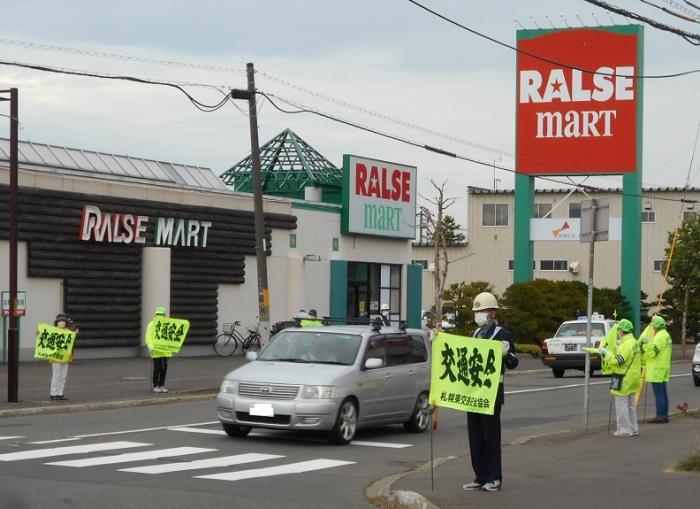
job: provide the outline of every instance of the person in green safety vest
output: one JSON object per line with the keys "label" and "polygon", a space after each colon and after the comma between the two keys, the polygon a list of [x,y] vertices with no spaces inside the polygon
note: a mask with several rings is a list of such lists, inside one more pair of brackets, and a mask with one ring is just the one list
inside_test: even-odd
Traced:
{"label": "person in green safety vest", "polygon": [[654,315],[650,324],[653,334],[644,335],[642,347],[644,359],[646,363],[646,380],[652,384],[656,405],[656,417],[647,421],[651,423],[668,423],[668,399],[667,384],[670,378],[672,345],[672,340],[667,330],[664,318],[658,315]]}
{"label": "person in green safety vest", "polygon": [[311,327],[322,326],[323,322],[317,318],[317,311],[314,309],[310,309],[308,313],[309,318],[304,318],[300,319],[300,327]]}
{"label": "person in green safety vest", "polygon": [[623,318],[617,325],[619,342],[615,352],[609,350],[605,347],[599,348],[603,360],[612,364],[611,392],[615,400],[617,430],[614,432],[614,436],[619,437],[635,436],[639,435],[635,401],[635,397],[640,388],[641,362],[641,354],[638,343],[633,334],[634,327],[631,321]]}
{"label": "person in green safety vest", "polygon": [[[616,353],[617,349],[618,333],[618,325],[616,322],[610,329],[601,342],[597,349],[591,349],[592,353],[600,353],[600,349],[604,349],[608,352]],[[610,360],[606,360],[604,355],[601,354],[601,370],[604,375],[611,375],[613,372],[613,364]]]}
{"label": "person in green safety vest", "polygon": [[156,320],[159,316],[166,317],[166,309],[162,305],[155,308],[153,319],[148,323],[145,342],[153,361],[152,380],[154,393],[167,393],[168,389],[164,385],[167,372],[168,362],[168,358],[172,356],[172,353],[154,349],[152,341],[153,334],[152,332],[156,326]]}

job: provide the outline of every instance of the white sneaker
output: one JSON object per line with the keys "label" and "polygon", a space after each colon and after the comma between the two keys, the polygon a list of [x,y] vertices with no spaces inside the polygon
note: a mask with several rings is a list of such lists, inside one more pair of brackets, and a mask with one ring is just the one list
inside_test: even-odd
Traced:
{"label": "white sneaker", "polygon": [[156,386],[152,388],[154,393],[158,393],[162,392],[160,387]]}
{"label": "white sneaker", "polygon": [[476,491],[481,489],[483,485],[482,483],[479,483],[475,481],[470,483],[465,484],[462,486],[462,490],[467,491]]}
{"label": "white sneaker", "polygon": [[163,393],[167,393],[169,392],[167,388],[163,386],[160,387],[160,392]]}
{"label": "white sneaker", "polygon": [[500,491],[502,482],[499,480],[493,480],[495,481],[490,481],[486,483],[481,487],[481,491],[485,491],[492,492]]}
{"label": "white sneaker", "polygon": [[615,431],[613,434],[613,436],[618,437],[627,437],[634,436],[633,433],[623,432],[619,431]]}

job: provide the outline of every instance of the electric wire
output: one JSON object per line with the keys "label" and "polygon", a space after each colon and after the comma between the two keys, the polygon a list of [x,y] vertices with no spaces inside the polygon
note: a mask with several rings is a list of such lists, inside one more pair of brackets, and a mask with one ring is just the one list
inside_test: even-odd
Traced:
{"label": "electric wire", "polygon": [[[190,94],[180,85],[173,82],[152,80],[126,75],[115,75],[100,73],[63,69],[41,65],[0,60],[0,65],[10,66],[58,74],[105,79],[130,82],[144,84],[164,86],[173,88],[184,94],[195,107],[204,112],[212,112],[221,108],[229,101],[230,97],[228,94],[218,103],[214,104],[207,104],[198,100]],[[210,85],[192,84],[194,86],[208,86]]]}
{"label": "electric wire", "polygon": [[[495,168],[513,174],[519,173],[515,169],[460,154],[422,143],[366,126],[311,108],[301,105],[272,93],[257,90],[256,93],[263,97],[277,110],[286,114],[299,114],[308,113],[357,129],[364,131],[411,146],[449,157],[487,167],[491,169]],[[652,197],[642,194],[631,193],[618,190],[607,189],[587,184],[567,182],[551,177],[539,175],[534,177],[544,181],[585,190],[599,192],[619,194],[623,196],[627,196],[680,203],[699,203],[700,200],[680,199],[656,196]],[[289,110],[278,105],[273,98],[297,109]]]}
{"label": "electric wire", "polygon": [[[494,38],[458,22],[426,6],[415,0],[407,0],[407,1],[425,11],[441,19],[446,22],[493,43],[511,50],[538,60],[562,67],[587,73],[608,76],[615,76],[615,73],[606,73],[584,68],[561,62],[524,50],[512,45]],[[667,74],[651,75],[624,75],[624,77],[640,79],[663,79],[683,76],[700,73],[700,68],[691,70]],[[597,0],[583,0],[601,7],[607,3]],[[700,46],[700,35],[682,32],[688,36],[697,38]],[[610,10],[624,16],[620,11],[626,13],[630,12],[615,8]],[[648,20],[648,24],[659,24],[652,20]]]}
{"label": "electric wire", "polygon": [[698,16],[698,12],[683,5],[673,0],[662,0],[667,4],[677,10],[682,12],[686,15],[692,18],[694,22],[700,22],[700,17]]}
{"label": "electric wire", "polygon": [[651,6],[668,14],[679,18],[689,22],[695,23],[699,23],[698,20],[693,17],[677,12],[665,7],[656,4],[647,0],[638,0],[647,5]]}
{"label": "electric wire", "polygon": [[613,5],[600,0],[582,0],[602,8],[615,13],[621,16],[643,22],[657,29],[673,33],[681,37],[691,44],[696,46],[700,46],[700,35],[695,34],[666,25],[649,18]]}

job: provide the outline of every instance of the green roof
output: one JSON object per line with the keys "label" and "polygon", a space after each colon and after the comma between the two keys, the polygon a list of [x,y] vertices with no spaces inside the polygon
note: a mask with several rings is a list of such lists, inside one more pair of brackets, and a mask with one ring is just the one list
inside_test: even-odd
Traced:
{"label": "green roof", "polygon": [[[304,188],[312,186],[324,188],[324,201],[336,201],[335,195],[339,195],[342,184],[342,172],[289,128],[284,131],[260,147],[261,173],[263,194],[300,198],[304,199]],[[221,174],[224,183],[233,187],[236,191],[253,192],[252,175],[252,160],[250,155]]]}

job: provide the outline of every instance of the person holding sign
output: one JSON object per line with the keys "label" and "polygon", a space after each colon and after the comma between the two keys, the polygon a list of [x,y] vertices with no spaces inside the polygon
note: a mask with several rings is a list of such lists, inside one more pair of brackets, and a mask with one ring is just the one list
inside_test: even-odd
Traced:
{"label": "person holding sign", "polygon": [[[39,345],[50,348],[52,343],[57,351],[62,349],[66,351],[66,355],[55,355],[59,352],[52,352],[53,356],[47,357],[52,369],[52,375],[50,389],[50,400],[66,400],[64,393],[65,385],[67,377],[68,368],[73,359],[72,351],[73,341],[70,341],[70,348],[68,348],[68,341],[64,341],[55,333],[49,333],[45,331],[41,331],[37,339]],[[62,313],[57,315],[54,321],[54,327],[61,329],[67,329],[77,335],[78,330],[74,323],[64,314]]]}
{"label": "person holding sign", "polygon": [[474,319],[479,328],[474,332],[473,337],[501,341],[501,352],[502,358],[501,371],[493,415],[483,413],[467,412],[468,432],[471,460],[472,465],[475,475],[474,481],[463,485],[462,489],[466,491],[473,491],[478,490],[491,492],[500,491],[502,483],[501,446],[501,428],[500,417],[501,407],[504,401],[504,375],[505,369],[513,369],[517,367],[519,361],[515,353],[515,346],[510,332],[497,324],[497,318],[498,302],[494,295],[488,292],[481,292],[473,301]]}
{"label": "person holding sign", "polygon": [[168,389],[164,385],[167,372],[168,362],[168,358],[172,356],[171,352],[154,348],[156,339],[159,335],[159,317],[166,317],[166,312],[165,307],[159,306],[155,308],[154,319],[150,321],[147,327],[146,338],[146,343],[151,355],[153,363],[152,375],[153,393],[167,393]]}
{"label": "person holding sign", "polygon": [[610,384],[610,391],[614,397],[615,403],[617,430],[612,434],[617,437],[639,436],[635,400],[635,395],[640,390],[641,360],[642,355],[637,341],[633,335],[634,326],[630,320],[622,319],[618,324],[618,333],[619,343],[615,352],[602,348],[598,349],[604,360],[612,365],[612,376]]}

